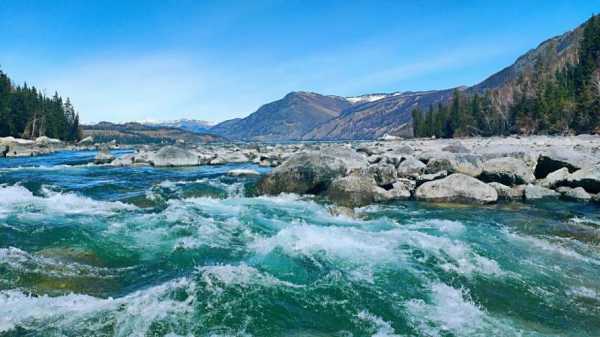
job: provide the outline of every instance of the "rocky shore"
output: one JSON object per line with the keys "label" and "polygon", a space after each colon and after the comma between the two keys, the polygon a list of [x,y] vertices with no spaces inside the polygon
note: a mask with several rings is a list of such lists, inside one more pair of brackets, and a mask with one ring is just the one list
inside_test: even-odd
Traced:
{"label": "rocky shore", "polygon": [[[68,143],[60,140],[43,136],[37,138],[34,140],[10,137],[0,137],[0,158],[5,157],[26,157],[42,155],[60,151],[72,151],[95,150],[101,146],[99,144],[95,144],[91,137],[84,138],[79,143]],[[117,144],[106,144],[105,146],[113,148],[118,147]]]}
{"label": "rocky shore", "polygon": [[[311,194],[325,197],[339,206],[358,207],[374,203],[413,199],[433,202],[494,203],[500,200],[534,200],[548,198],[559,198],[587,202],[600,202],[600,136],[557,137],[533,136],[529,137],[503,137],[456,139],[420,139],[362,142],[336,143],[252,144],[231,144],[186,146],[167,146],[157,149],[143,147],[136,152],[116,159],[104,158],[109,152],[100,152],[98,161],[120,166],[145,165],[164,167],[199,165],[217,165],[229,163],[253,163],[274,168],[270,173],[260,178],[256,189],[259,194],[271,195],[283,193]],[[256,172],[232,172],[232,175],[252,175]]]}

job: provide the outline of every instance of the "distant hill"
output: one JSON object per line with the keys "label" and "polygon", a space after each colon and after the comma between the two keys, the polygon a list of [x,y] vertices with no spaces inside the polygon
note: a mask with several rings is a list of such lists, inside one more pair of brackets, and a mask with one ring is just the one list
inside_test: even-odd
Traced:
{"label": "distant hill", "polygon": [[124,144],[166,143],[171,144],[181,140],[187,143],[200,143],[223,142],[228,141],[223,137],[209,133],[201,133],[188,131],[174,127],[152,126],[134,122],[121,124],[117,124],[108,122],[101,122],[94,125],[82,125],[83,137],[92,136],[96,142],[108,142],[114,139],[119,143]]}
{"label": "distant hill", "polygon": [[210,122],[201,120],[189,119],[177,119],[179,120],[161,121],[156,122],[152,121],[148,121],[140,122],[142,124],[150,126],[155,126],[172,127],[181,129],[192,132],[199,133],[206,133],[214,124]]}
{"label": "distant hill", "polygon": [[323,95],[310,92],[299,91],[290,93],[281,99],[264,105],[246,118],[226,121],[215,126],[210,131],[224,136],[231,139],[238,139],[258,141],[272,141],[299,140],[308,132],[318,125],[338,116],[340,112],[351,106],[350,102],[343,97]]}

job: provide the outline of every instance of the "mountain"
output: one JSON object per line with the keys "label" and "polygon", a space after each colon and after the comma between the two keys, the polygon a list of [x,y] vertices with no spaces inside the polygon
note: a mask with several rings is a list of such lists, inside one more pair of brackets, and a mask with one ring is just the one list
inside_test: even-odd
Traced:
{"label": "mountain", "polygon": [[[574,70],[580,58],[580,52],[586,26],[599,26],[600,17],[595,17],[573,30],[547,40],[518,58],[514,63],[473,86],[414,92],[376,93],[344,98],[304,92],[292,92],[282,99],[265,105],[246,118],[226,121],[213,127],[210,131],[234,139],[253,140],[258,141],[375,139],[387,134],[398,136],[413,136],[413,110],[423,114],[431,107],[441,107],[449,115],[440,117],[440,125],[467,123],[469,118],[451,121],[455,116],[468,115],[465,111],[473,108],[469,102],[475,98],[477,106],[486,111],[479,113],[477,123],[485,126],[488,134],[547,132],[579,132],[587,129],[580,126],[591,122],[599,112],[583,112],[584,117],[571,106],[579,104],[573,93],[582,91],[574,87],[582,87],[591,79],[597,78],[600,88],[600,68],[597,53],[599,48],[597,28],[589,29],[587,34],[589,61],[584,70]],[[463,127],[449,126],[458,130],[454,135],[483,134],[478,125],[467,125]],[[451,114],[449,104],[457,97],[461,98],[460,113]],[[588,97],[588,110],[595,111],[596,101]],[[578,118],[580,127],[573,127],[570,121]],[[536,113],[544,115],[547,120],[537,121]],[[568,116],[550,116],[566,112]],[[581,83],[573,83],[573,78],[579,78]],[[559,73],[567,70],[559,81]],[[565,99],[565,93],[572,95]]]}
{"label": "mountain", "polygon": [[181,140],[187,143],[203,144],[206,143],[228,141],[224,138],[210,133],[200,133],[183,130],[179,128],[162,126],[146,125],[135,122],[121,124],[117,124],[108,122],[101,122],[94,125],[82,125],[83,133],[84,137],[92,136],[96,142],[108,142],[114,139],[119,143],[124,144],[166,143],[171,144]]}
{"label": "mountain", "polygon": [[410,123],[412,109],[421,106],[426,106],[442,101],[448,101],[452,95],[453,89],[448,90],[413,92],[405,92],[391,95],[374,101],[356,104],[343,111],[340,115],[318,126],[304,135],[303,140],[329,140],[352,139],[375,139],[387,134],[406,136],[413,135]]}
{"label": "mountain", "polygon": [[352,105],[348,100],[342,97],[325,95],[309,92],[298,91],[289,93],[281,99],[264,105],[246,118],[226,121],[215,126],[210,131],[231,139],[259,141],[275,141],[298,140],[315,127],[329,120],[338,116],[340,112]]}
{"label": "mountain", "polygon": [[412,136],[412,110],[416,108],[427,110],[431,104],[448,104],[452,98],[453,90],[458,90],[466,95],[483,95],[487,92],[491,93],[495,110],[500,114],[500,118],[509,119],[508,113],[515,100],[515,94],[521,92],[523,87],[528,87],[530,91],[535,90],[539,77],[547,78],[554,75],[556,71],[576,62],[577,58],[577,52],[583,29],[583,25],[576,29],[543,42],[536,48],[519,57],[513,64],[490,76],[483,81],[471,87],[461,87],[442,90],[398,93],[381,97],[377,95],[358,96],[377,98],[371,102],[367,100],[344,111],[337,117],[317,127],[306,134],[302,139],[309,140],[365,139],[374,139],[386,134],[401,136]]}
{"label": "mountain", "polygon": [[172,127],[181,129],[192,132],[200,133],[204,133],[208,131],[213,125],[213,123],[207,121],[191,119],[177,119],[179,120],[163,121],[144,121],[139,123],[151,126],[155,126]]}

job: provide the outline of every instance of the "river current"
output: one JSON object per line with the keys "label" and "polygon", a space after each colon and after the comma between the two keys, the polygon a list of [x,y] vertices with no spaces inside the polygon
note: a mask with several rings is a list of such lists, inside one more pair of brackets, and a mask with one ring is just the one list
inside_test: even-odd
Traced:
{"label": "river current", "polygon": [[600,336],[600,206],[556,201],[533,203],[502,203],[491,206],[463,206],[402,202],[358,208],[355,218],[333,215],[326,200],[300,195],[254,196],[255,177],[228,177],[225,172],[234,168],[250,168],[265,173],[269,170],[250,165],[206,166],[183,168],[117,167],[92,165],[95,152],[62,152],[46,156],[0,160],[0,336],[445,336]]}

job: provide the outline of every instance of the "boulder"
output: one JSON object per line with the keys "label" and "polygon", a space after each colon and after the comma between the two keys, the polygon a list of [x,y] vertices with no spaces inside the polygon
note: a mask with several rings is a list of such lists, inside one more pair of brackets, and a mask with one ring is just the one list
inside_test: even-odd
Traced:
{"label": "boulder", "polygon": [[515,186],[513,187],[507,186],[497,182],[492,182],[488,184],[496,190],[499,199],[508,200],[519,200],[523,199],[524,195],[524,185]]}
{"label": "boulder", "polygon": [[196,154],[182,148],[175,146],[169,145],[161,148],[155,153],[151,154],[148,158],[152,165],[159,167],[168,167],[191,166],[199,165],[199,160]]}
{"label": "boulder", "polygon": [[352,171],[367,170],[367,162],[365,157],[348,148],[340,148],[335,151],[328,150],[318,151],[309,151],[296,153],[291,156],[269,174],[262,178],[257,185],[257,191],[261,194],[278,194],[283,192],[303,194],[305,193],[314,194],[318,194],[327,190],[330,184],[334,179],[345,175]]}
{"label": "boulder", "polygon": [[560,196],[560,194],[553,190],[540,186],[529,184],[525,186],[524,192],[524,196],[526,200],[537,200],[547,198],[556,198]]}
{"label": "boulder", "polygon": [[331,201],[338,205],[346,207],[359,207],[368,205],[378,201],[382,201],[387,199],[386,193],[387,191],[377,185],[374,179],[370,176],[359,174],[353,174],[351,175],[337,178],[332,181],[327,191],[327,195]]}
{"label": "boulder", "polygon": [[415,181],[409,179],[401,178],[395,182],[391,185],[391,189],[387,190],[382,196],[385,200],[406,200],[411,198],[414,193],[416,186]]}
{"label": "boulder", "polygon": [[416,196],[417,200],[440,202],[464,202],[487,203],[491,203],[496,201],[498,197],[496,190],[492,187],[470,176],[464,174],[456,173],[442,179],[428,182],[423,184],[416,189]]}
{"label": "boulder", "polygon": [[236,151],[232,152],[219,153],[216,158],[220,158],[226,163],[244,163],[249,162],[251,161],[249,157],[244,153],[239,151]]}
{"label": "boulder", "polygon": [[560,185],[572,187],[580,187],[584,188],[587,192],[594,193],[600,193],[600,164],[594,166],[582,169],[570,174],[565,181],[559,183]]}
{"label": "boulder", "polygon": [[421,175],[425,171],[426,165],[419,160],[411,156],[406,159],[399,164],[397,169],[397,173],[398,177],[415,177]]}
{"label": "boulder", "polygon": [[232,169],[234,170],[229,170],[227,173],[227,175],[236,177],[245,176],[257,176],[261,174],[255,170],[249,169]]}
{"label": "boulder", "polygon": [[442,148],[443,151],[454,153],[466,153],[470,152],[470,150],[464,146],[461,142],[457,141],[456,141]]}
{"label": "boulder", "polygon": [[416,177],[416,182],[419,186],[420,185],[426,182],[444,178],[448,175],[447,171],[443,170],[436,173],[424,174],[420,175]]}
{"label": "boulder", "polygon": [[522,160],[510,157],[505,157],[488,160],[482,164],[482,172],[479,178],[485,182],[498,182],[502,184],[511,186],[519,184],[527,184],[535,181],[535,177],[531,169]]}
{"label": "boulder", "polygon": [[544,178],[550,173],[562,168],[567,168],[570,172],[574,172],[580,169],[594,166],[598,161],[597,159],[587,154],[575,150],[571,148],[560,147],[560,148],[555,147],[540,154],[535,172],[536,177],[540,178]]}
{"label": "boulder", "polygon": [[564,167],[562,168],[557,170],[549,174],[543,179],[539,181],[539,185],[543,187],[550,188],[554,188],[558,186],[566,181],[570,174],[568,168]]}
{"label": "boulder", "polygon": [[558,188],[557,191],[563,196],[561,197],[568,200],[588,202],[587,201],[592,201],[592,195],[588,194],[585,189],[581,187],[572,188],[563,186],[563,187]]}
{"label": "boulder", "polygon": [[94,162],[96,164],[107,164],[112,162],[115,158],[110,152],[109,148],[105,146],[101,148],[100,149],[95,157]]}
{"label": "boulder", "polygon": [[135,161],[135,155],[133,154],[127,154],[123,156],[115,159],[110,163],[110,164],[114,166],[130,166],[134,165]]}
{"label": "boulder", "polygon": [[368,171],[369,175],[373,177],[378,185],[381,186],[389,185],[393,183],[398,179],[396,169],[393,165],[385,163],[381,163],[379,164],[369,166]]}
{"label": "boulder", "polygon": [[62,141],[58,139],[50,138],[46,136],[41,136],[35,139],[35,144],[39,146],[59,145],[60,143],[61,145]]}
{"label": "boulder", "polygon": [[426,173],[436,173],[440,171],[446,171],[451,174],[454,173],[460,173],[474,177],[476,177],[480,175],[482,171],[481,166],[481,160],[478,155],[464,154],[455,154],[444,152],[431,156],[427,163]]}

